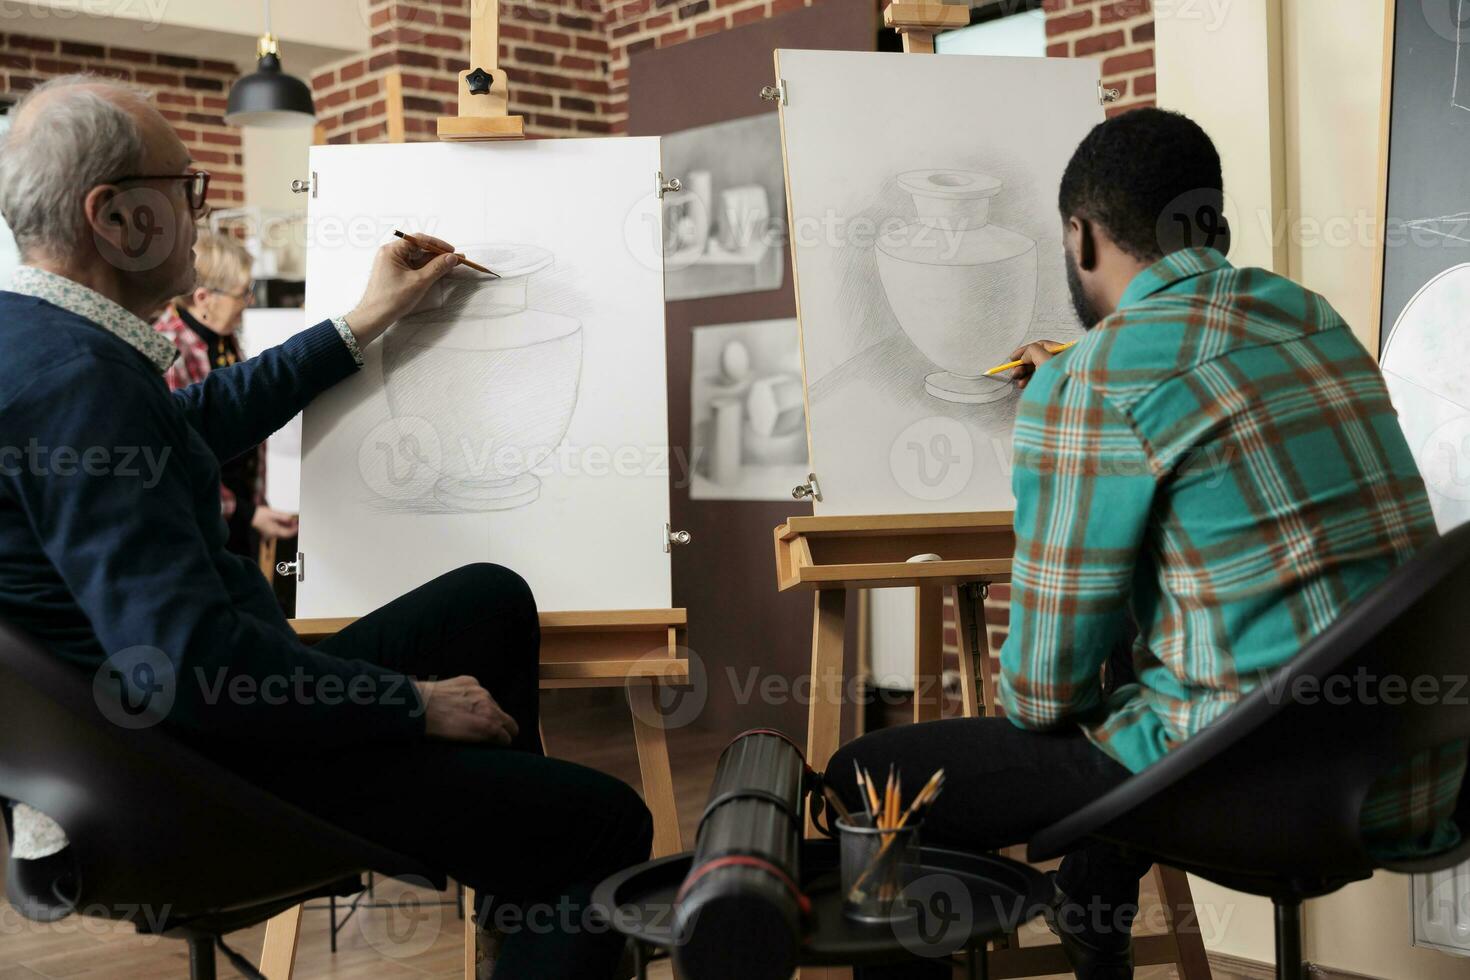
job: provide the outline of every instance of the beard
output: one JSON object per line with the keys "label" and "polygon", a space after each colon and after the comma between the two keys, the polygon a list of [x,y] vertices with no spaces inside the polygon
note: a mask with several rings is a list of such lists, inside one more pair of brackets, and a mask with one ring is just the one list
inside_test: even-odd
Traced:
{"label": "beard", "polygon": [[1070,251],[1066,251],[1066,276],[1073,308],[1084,330],[1091,331],[1103,318],[1086,295],[1074,257]]}

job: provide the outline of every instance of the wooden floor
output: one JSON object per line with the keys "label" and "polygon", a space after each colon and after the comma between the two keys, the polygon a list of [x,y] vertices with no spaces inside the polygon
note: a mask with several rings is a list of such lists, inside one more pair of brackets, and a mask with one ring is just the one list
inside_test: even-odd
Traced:
{"label": "wooden floor", "polygon": [[[430,978],[448,980],[461,978],[462,930],[454,907],[428,904],[454,898],[453,889],[441,896],[393,882],[378,882],[376,900],[395,903],[394,909],[362,910],[340,932],[338,953],[329,951],[329,913],[324,907],[305,912],[295,974],[297,980],[368,978]],[[51,926],[28,922],[0,899],[0,980],[149,980],[188,977],[187,955],[181,943],[136,935],[130,926],[74,917]],[[549,753],[610,772],[636,786],[639,777],[627,709],[617,702],[590,692],[561,692],[547,698],[544,724]],[[706,798],[716,759],[728,736],[685,729],[670,734],[670,750],[686,846],[692,846],[694,826]],[[254,962],[259,954],[265,928],[261,926],[228,936],[230,946]],[[1044,926],[1033,922],[1023,935],[1023,945],[1053,941]],[[1165,980],[1176,975],[1171,967],[1152,967],[1138,970],[1136,980]],[[241,977],[220,957],[220,978]],[[654,977],[670,978],[667,962],[653,970]],[[1145,911],[1157,898],[1146,889],[1143,899]],[[1216,980],[1236,980],[1217,971]],[[390,928],[396,932],[394,940],[385,939]]]}

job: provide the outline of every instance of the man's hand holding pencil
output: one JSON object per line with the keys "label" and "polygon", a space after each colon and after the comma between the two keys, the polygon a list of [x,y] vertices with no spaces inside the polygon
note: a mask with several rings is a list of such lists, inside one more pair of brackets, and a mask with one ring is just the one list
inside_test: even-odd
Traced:
{"label": "man's hand holding pencil", "polygon": [[987,371],[987,376],[1011,370],[1010,379],[1015,382],[1018,389],[1024,389],[1037,369],[1057,354],[1073,346],[1076,342],[1065,343],[1047,340],[1043,340],[1030,343],[1019,347],[1010,354],[1010,360]]}

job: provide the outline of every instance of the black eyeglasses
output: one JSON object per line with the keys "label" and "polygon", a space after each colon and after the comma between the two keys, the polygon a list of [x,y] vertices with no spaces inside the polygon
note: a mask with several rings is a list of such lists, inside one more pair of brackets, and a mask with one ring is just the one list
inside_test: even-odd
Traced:
{"label": "black eyeglasses", "polygon": [[200,170],[182,174],[152,175],[134,175],[117,178],[110,183],[160,180],[167,181],[185,181],[189,206],[197,214],[205,209],[211,174],[207,171]]}

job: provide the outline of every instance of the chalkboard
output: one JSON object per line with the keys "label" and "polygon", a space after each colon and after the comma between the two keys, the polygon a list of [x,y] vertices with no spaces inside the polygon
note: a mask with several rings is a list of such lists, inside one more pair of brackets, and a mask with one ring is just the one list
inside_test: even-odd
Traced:
{"label": "chalkboard", "polygon": [[1470,260],[1470,0],[1397,0],[1394,15],[1389,105],[1387,188],[1380,345],[1385,346],[1391,331],[1411,299],[1437,275]]}
{"label": "chalkboard", "polygon": [[1422,474],[1438,524],[1443,531],[1470,519],[1470,165],[1470,0],[1400,0],[1390,6],[1386,86],[1385,210],[1379,345],[1381,367],[1402,428]]}

